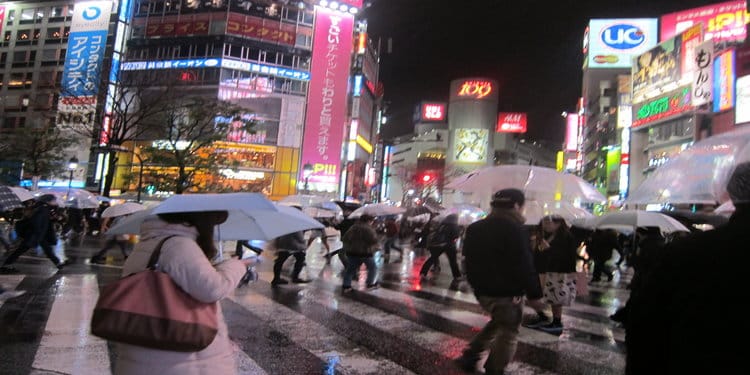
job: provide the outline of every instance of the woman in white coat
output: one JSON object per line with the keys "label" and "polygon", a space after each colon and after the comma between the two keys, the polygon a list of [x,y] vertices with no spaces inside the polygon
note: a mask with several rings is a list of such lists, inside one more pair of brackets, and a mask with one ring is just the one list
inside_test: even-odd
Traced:
{"label": "woman in white coat", "polygon": [[[141,226],[141,241],[125,263],[123,269],[123,276],[145,270],[152,253],[161,240],[169,236],[175,236],[164,242],[157,264],[157,269],[168,274],[176,284],[197,300],[207,303],[217,302],[231,294],[235,290],[246,271],[247,267],[253,260],[242,260],[234,259],[223,262],[215,266],[210,261],[217,253],[213,238],[214,226],[225,221],[227,217],[227,211],[201,212],[160,214],[157,218],[146,220]],[[172,375],[199,375],[236,374],[238,366],[235,346],[230,341],[226,324],[219,305],[218,314],[219,328],[214,340],[206,349],[196,352],[178,352],[159,350],[124,344],[117,344],[117,358],[114,370],[114,375],[147,374]]]}

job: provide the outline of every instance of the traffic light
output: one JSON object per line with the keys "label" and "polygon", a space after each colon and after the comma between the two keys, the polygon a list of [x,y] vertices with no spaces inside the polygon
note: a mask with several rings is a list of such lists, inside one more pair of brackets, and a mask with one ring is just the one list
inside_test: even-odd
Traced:
{"label": "traffic light", "polygon": [[423,184],[428,184],[434,181],[435,179],[435,175],[431,173],[423,173],[420,177],[420,182]]}

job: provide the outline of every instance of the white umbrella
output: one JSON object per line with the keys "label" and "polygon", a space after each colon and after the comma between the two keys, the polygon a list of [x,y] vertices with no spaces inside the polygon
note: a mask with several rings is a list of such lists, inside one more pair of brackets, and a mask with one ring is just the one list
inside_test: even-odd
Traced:
{"label": "white umbrella", "polygon": [[9,187],[9,188],[22,202],[25,201],[29,200],[34,199],[34,197],[33,193],[26,189],[21,187]]}
{"label": "white umbrella", "polygon": [[357,218],[365,214],[376,217],[379,216],[385,216],[398,215],[403,213],[406,211],[404,208],[385,203],[375,203],[373,204],[368,204],[357,209],[350,214],[348,218]]}
{"label": "white umbrella", "polygon": [[509,188],[514,188],[524,191],[528,198],[550,201],[559,200],[590,202],[603,202],[607,199],[590,184],[581,178],[572,174],[559,172],[554,169],[536,166],[516,165],[500,165],[480,169],[458,177],[447,184],[446,188],[466,193],[474,193],[480,195],[489,196],[498,190]]}
{"label": "white umbrella", "polygon": [[316,218],[333,218],[337,216],[335,212],[333,211],[318,207],[303,207],[301,212],[303,212],[311,217]]}
{"label": "white umbrella", "polygon": [[570,224],[577,219],[582,219],[594,217],[594,215],[582,208],[576,207],[572,204],[564,201],[554,201],[550,202],[533,200],[527,200],[524,205],[523,215],[526,219],[526,224],[531,225],[537,225],[545,216],[554,215],[560,216]]}
{"label": "white umbrella", "polygon": [[35,195],[38,196],[46,194],[54,194],[57,198],[58,202],[67,207],[83,209],[99,208],[100,203],[96,196],[87,190],[74,188],[69,189],[62,187],[54,187],[50,188],[44,188],[39,190]]}
{"label": "white umbrella", "polygon": [[726,188],[730,176],[735,166],[741,162],[750,161],[750,127],[745,127],[731,132],[725,133],[702,140],[694,144],[666,162],[647,177],[629,196],[625,203],[630,204],[715,204],[729,199]]}
{"label": "white umbrella", "polygon": [[731,200],[722,204],[714,210],[714,213],[718,215],[726,216],[730,216],[734,213],[735,209],[735,207],[732,201]]}
{"label": "white umbrella", "polygon": [[[296,195],[290,195],[283,198],[276,203],[286,206],[295,206],[303,208],[304,211],[313,217],[332,217],[343,218],[343,209],[334,202],[322,197],[314,195],[309,195],[300,194]],[[322,209],[330,212],[321,211],[316,209]],[[306,208],[315,208],[310,210]]]}
{"label": "white umbrella", "polygon": [[101,216],[104,218],[121,216],[135,213],[146,209],[146,207],[141,204],[133,202],[125,202],[125,203],[114,205],[107,208],[103,211]]}
{"label": "white umbrella", "polygon": [[433,221],[440,222],[449,215],[454,214],[458,215],[458,224],[462,226],[466,226],[485,217],[487,213],[478,207],[467,204],[457,204],[447,208],[434,218]]}
{"label": "white umbrella", "polygon": [[202,194],[176,195],[171,197],[152,209],[137,212],[108,230],[106,234],[125,234],[140,233],[140,225],[151,216],[162,213],[225,211],[229,213],[227,221],[217,226],[216,233],[218,240],[268,240],[294,232],[312,229],[323,229],[322,224],[295,208],[275,204],[259,193],[232,193],[230,194]]}
{"label": "white umbrella", "polygon": [[591,219],[591,224],[593,228],[600,229],[607,229],[605,228],[617,229],[626,226],[634,228],[641,227],[659,227],[663,233],[668,233],[681,231],[684,232],[690,232],[690,230],[677,220],[667,215],[661,213],[639,210],[626,210],[624,211],[616,211],[608,213],[595,219]]}

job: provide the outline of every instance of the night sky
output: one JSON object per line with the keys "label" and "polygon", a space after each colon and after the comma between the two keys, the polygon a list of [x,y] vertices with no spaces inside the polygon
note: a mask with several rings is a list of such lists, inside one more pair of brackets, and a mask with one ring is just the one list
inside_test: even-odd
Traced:
{"label": "night sky", "polygon": [[576,101],[581,92],[582,41],[585,28],[590,18],[623,18],[658,17],[663,14],[723,1],[689,0],[523,0],[517,1],[495,0],[375,0],[366,13],[370,35],[374,40],[392,38],[392,53],[382,56],[381,79],[385,86],[385,99],[389,104],[389,118],[384,133],[386,138],[412,132],[411,119],[414,107],[421,100],[447,100],[450,80],[468,76],[486,76],[500,81],[500,98],[499,111],[529,112],[529,129],[526,138],[558,144],[563,143],[564,127],[560,112],[574,110]]}

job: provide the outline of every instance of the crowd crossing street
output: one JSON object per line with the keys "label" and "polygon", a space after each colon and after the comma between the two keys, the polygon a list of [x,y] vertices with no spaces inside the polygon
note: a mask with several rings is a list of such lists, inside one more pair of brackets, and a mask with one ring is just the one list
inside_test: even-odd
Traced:
{"label": "crowd crossing street", "polygon": [[[241,374],[462,374],[453,362],[468,342],[488,320],[465,281],[453,282],[446,260],[442,260],[442,272],[430,280],[419,280],[419,270],[426,257],[407,249],[405,261],[386,264],[378,257],[380,287],[371,291],[364,287],[364,268],[351,293],[341,293],[341,265],[336,258],[329,265],[314,244],[309,250],[303,276],[313,281],[308,284],[291,284],[272,287],[272,255],[263,253],[258,280],[240,288],[221,304],[236,349]],[[116,351],[107,342],[91,335],[88,328],[100,288],[119,277],[123,260],[113,251],[104,265],[89,264],[87,260],[97,250],[101,240],[89,237],[77,246],[57,246],[71,264],[59,273],[45,257],[29,253],[17,263],[18,273],[0,274],[0,283],[11,289],[27,291],[24,295],[0,302],[0,372],[10,375],[33,374],[110,374]],[[627,285],[633,270],[617,273],[613,281],[591,284],[589,296],[581,297],[563,315],[564,331],[560,336],[522,327],[517,354],[507,370],[511,374],[622,374],[624,370],[624,330],[608,317],[628,299]],[[224,247],[227,256],[235,243],[227,242]],[[525,312],[531,316],[534,311],[527,307]]]}

